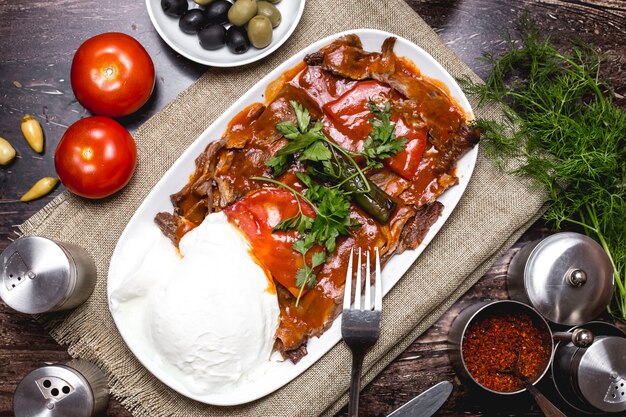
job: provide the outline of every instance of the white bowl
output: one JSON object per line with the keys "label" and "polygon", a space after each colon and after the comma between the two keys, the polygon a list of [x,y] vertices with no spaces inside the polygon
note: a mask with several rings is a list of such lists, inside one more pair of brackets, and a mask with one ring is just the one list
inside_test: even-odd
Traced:
{"label": "white bowl", "polygon": [[[161,7],[161,0],[146,0],[147,9],[152,23],[161,37],[169,46],[182,55],[191,60],[201,64],[217,67],[233,67],[248,64],[264,58],[282,45],[292,34],[301,18],[305,4],[305,0],[292,0],[282,1],[275,5],[282,15],[282,20],[279,26],[273,30],[272,42],[266,48],[258,49],[252,46],[246,53],[238,55],[230,52],[227,47],[212,51],[203,49],[200,45],[197,35],[187,34],[181,31],[179,27],[179,19],[165,14]],[[188,0],[189,9],[201,7],[193,1]]]}

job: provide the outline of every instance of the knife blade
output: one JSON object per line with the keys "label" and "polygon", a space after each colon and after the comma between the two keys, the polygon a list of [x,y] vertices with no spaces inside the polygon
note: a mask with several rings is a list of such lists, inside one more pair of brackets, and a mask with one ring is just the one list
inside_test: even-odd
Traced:
{"label": "knife blade", "polygon": [[453,385],[448,381],[444,381],[435,385],[417,396],[402,406],[391,413],[386,417],[430,417],[446,402],[452,391]]}

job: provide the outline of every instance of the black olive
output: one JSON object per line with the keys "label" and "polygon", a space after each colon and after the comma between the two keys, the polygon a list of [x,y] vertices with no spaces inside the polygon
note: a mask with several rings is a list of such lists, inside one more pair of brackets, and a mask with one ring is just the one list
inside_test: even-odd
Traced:
{"label": "black olive", "polygon": [[223,47],[225,43],[226,33],[227,32],[224,26],[218,24],[214,24],[206,27],[202,29],[198,32],[198,35],[201,47],[208,50],[215,50]]}
{"label": "black olive", "polygon": [[216,0],[206,6],[204,13],[207,19],[210,24],[219,24],[226,23],[228,19],[228,11],[232,5],[229,1],[223,0]]}
{"label": "black olive", "polygon": [[176,17],[180,16],[188,10],[188,5],[187,0],[161,0],[161,6],[164,12],[168,15]]}
{"label": "black olive", "polygon": [[227,31],[226,36],[226,44],[228,48],[232,53],[237,54],[242,54],[246,52],[249,48],[250,44],[248,38],[247,33],[244,27],[236,26],[232,25]]}
{"label": "black olive", "polygon": [[206,25],[206,19],[201,9],[191,9],[183,14],[180,18],[179,23],[179,27],[184,33],[193,34],[197,33],[202,27]]}

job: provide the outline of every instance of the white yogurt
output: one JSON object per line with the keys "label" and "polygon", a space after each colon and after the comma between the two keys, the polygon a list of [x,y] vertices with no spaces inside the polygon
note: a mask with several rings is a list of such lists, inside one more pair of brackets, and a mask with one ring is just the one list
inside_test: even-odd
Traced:
{"label": "white yogurt", "polygon": [[269,277],[250,255],[250,245],[239,230],[229,222],[223,212],[208,215],[202,224],[185,235],[179,244],[181,257],[177,256],[173,245],[162,235],[151,237],[152,244],[134,270],[122,279],[116,281],[121,284],[111,291],[110,305],[117,318],[132,322],[131,327],[152,351],[155,362],[164,367],[189,391],[198,395],[229,391],[248,382],[264,371],[269,363],[279,319],[279,310],[277,297]]}

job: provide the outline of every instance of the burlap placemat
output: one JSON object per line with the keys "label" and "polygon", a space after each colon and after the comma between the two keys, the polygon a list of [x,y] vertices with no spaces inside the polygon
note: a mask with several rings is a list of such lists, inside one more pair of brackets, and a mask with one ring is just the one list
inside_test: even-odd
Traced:
{"label": "burlap placemat", "polygon": [[[310,416],[334,414],[345,402],[349,380],[350,356],[343,343],[339,344],[302,375],[283,388],[256,402],[229,408],[208,406],[188,399],[167,388],[142,367],[130,352],[119,335],[108,310],[106,291],[108,263],[118,238],[133,213],[151,188],[191,142],[236,99],[263,76],[287,58],[318,39],[337,32],[361,27],[387,30],[409,39],[429,52],[455,77],[465,75],[478,79],[468,67],[445,46],[434,32],[401,0],[308,0],[302,20],[292,38],[274,54],[262,62],[237,69],[210,69],[193,85],[137,130],[135,137],[138,147],[138,168],[131,183],[120,193],[104,201],[87,201],[66,193],[61,195],[21,227],[23,234],[45,236],[67,242],[74,242],[85,248],[94,256],[98,270],[98,281],[95,291],[87,303],[70,313],[42,318],[58,343],[67,344],[70,354],[95,362],[107,373],[112,393],[137,417],[182,416]],[[482,275],[494,258],[511,245],[540,212],[544,198],[519,179],[503,174],[481,152],[470,184],[455,211],[421,257],[385,298],[381,339],[367,357],[364,382],[368,382],[427,328]],[[477,112],[482,116],[499,118],[500,114],[496,109],[483,108]]]}

